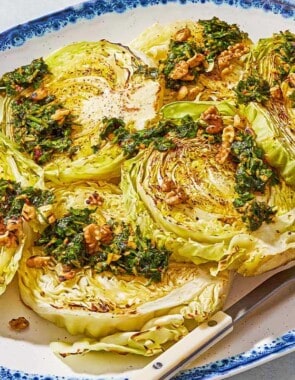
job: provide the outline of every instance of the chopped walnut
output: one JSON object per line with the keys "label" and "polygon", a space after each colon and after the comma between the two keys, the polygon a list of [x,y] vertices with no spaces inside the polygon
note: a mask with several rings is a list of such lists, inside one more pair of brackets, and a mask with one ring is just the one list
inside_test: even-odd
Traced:
{"label": "chopped walnut", "polygon": [[100,226],[93,223],[84,228],[84,235],[85,241],[87,245],[88,253],[91,254],[95,253],[98,249],[101,243],[106,244],[110,243],[113,237],[113,233],[110,226],[107,224]]}
{"label": "chopped walnut", "polygon": [[87,204],[92,205],[96,205],[100,206],[102,205],[104,200],[103,199],[96,191],[90,195],[86,201]]}
{"label": "chopped walnut", "polygon": [[189,28],[185,28],[178,30],[174,36],[174,40],[180,42],[182,42],[188,40],[191,36],[191,32]]}
{"label": "chopped walnut", "polygon": [[241,128],[243,124],[242,121],[242,120],[239,114],[235,114],[234,117],[233,122],[233,126],[237,128]]}
{"label": "chopped walnut", "polygon": [[50,214],[47,219],[48,223],[51,224],[55,223],[56,219],[55,215],[54,214]]}
{"label": "chopped walnut", "polygon": [[48,95],[48,91],[43,87],[41,87],[37,89],[30,95],[30,97],[32,100],[37,101],[41,100],[47,97]]}
{"label": "chopped walnut", "polygon": [[36,218],[36,211],[35,207],[26,203],[24,203],[22,210],[22,214],[21,214],[23,218],[27,221],[29,221]]}
{"label": "chopped walnut", "polygon": [[62,272],[58,277],[59,281],[61,282],[75,278],[76,272],[74,269],[67,265],[63,265],[62,268]]}
{"label": "chopped walnut", "polygon": [[183,61],[178,62],[170,73],[169,76],[171,79],[176,80],[181,79],[186,75],[187,75],[189,71],[189,67],[187,62],[182,60]]}
{"label": "chopped walnut", "polygon": [[187,96],[189,91],[187,87],[185,86],[181,86],[177,94],[177,100],[182,100]]}
{"label": "chopped walnut", "polygon": [[18,219],[9,219],[6,225],[1,222],[0,229],[2,233],[0,236],[0,246],[4,246],[8,248],[12,248],[17,246],[18,244],[18,240],[20,236],[22,233],[22,224],[20,220]]}
{"label": "chopped walnut", "polygon": [[29,327],[29,321],[24,317],[18,317],[18,318],[10,320],[9,323],[10,328],[13,330],[17,331],[21,331]]}
{"label": "chopped walnut", "polygon": [[187,96],[188,100],[195,100],[196,96],[203,90],[203,88],[199,86],[196,86],[192,88],[189,91],[189,92]]}
{"label": "chopped walnut", "polygon": [[281,89],[279,85],[276,85],[270,88],[270,94],[272,98],[278,100],[282,99],[283,95]]}
{"label": "chopped walnut", "polygon": [[175,189],[176,185],[175,185],[174,181],[166,177],[162,179],[164,180],[163,181],[160,187],[161,191],[165,192],[169,192],[174,189]]}
{"label": "chopped walnut", "polygon": [[218,109],[214,106],[210,106],[208,109],[201,114],[201,117],[208,125],[207,129],[206,127],[206,132],[211,134],[215,134],[221,132],[223,128],[223,122],[222,118],[219,113]]}
{"label": "chopped walnut", "polygon": [[187,74],[181,78],[183,81],[193,81],[195,78],[196,77],[192,74],[188,74],[190,73]]}
{"label": "chopped walnut", "polygon": [[187,200],[187,196],[183,189],[179,186],[178,186],[174,189],[168,192],[165,198],[165,202],[170,206],[178,205],[179,204],[183,203]]}
{"label": "chopped walnut", "polygon": [[37,256],[31,256],[31,257],[27,259],[26,264],[29,268],[35,268],[39,269],[44,267],[48,265],[48,264],[51,259],[49,256],[39,256],[35,255]]}
{"label": "chopped walnut", "polygon": [[20,220],[21,219],[9,219],[7,222],[6,229],[7,231],[12,232],[19,234],[22,232],[22,224]]}
{"label": "chopped walnut", "polygon": [[59,108],[61,109],[57,109],[53,115],[51,117],[52,120],[56,121],[60,124],[62,124],[63,123],[66,116],[69,115],[70,111],[70,110]]}
{"label": "chopped walnut", "polygon": [[216,161],[222,164],[224,163],[228,156],[230,152],[231,143],[233,142],[235,135],[235,130],[233,126],[228,126],[223,129],[222,138],[222,143],[219,151],[216,156]]}
{"label": "chopped walnut", "polygon": [[200,53],[196,53],[193,57],[187,60],[187,63],[190,68],[193,68],[198,66],[205,61],[205,57],[204,55]]}
{"label": "chopped walnut", "polygon": [[241,57],[249,51],[249,47],[242,43],[237,43],[236,45],[230,46],[219,55],[217,60],[220,71],[221,70],[222,74],[227,74],[228,70],[225,71],[225,69],[229,68],[231,60],[233,59],[237,59]]}

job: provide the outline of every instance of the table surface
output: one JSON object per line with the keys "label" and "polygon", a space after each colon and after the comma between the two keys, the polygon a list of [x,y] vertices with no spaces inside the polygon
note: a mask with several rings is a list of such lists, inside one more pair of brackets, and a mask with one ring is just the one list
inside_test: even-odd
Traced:
{"label": "table surface", "polygon": [[[0,0],[0,32],[1,32],[13,26],[43,15],[63,8],[68,6],[77,4],[81,2],[80,0]],[[289,354],[243,373],[230,377],[231,380],[278,380],[295,380],[295,351],[294,353]]]}

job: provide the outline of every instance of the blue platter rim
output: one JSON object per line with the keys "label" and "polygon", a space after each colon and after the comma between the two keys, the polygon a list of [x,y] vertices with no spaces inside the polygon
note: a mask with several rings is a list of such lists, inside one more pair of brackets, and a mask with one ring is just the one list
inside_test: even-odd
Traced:
{"label": "blue platter rim", "polygon": [[[274,356],[280,356],[295,351],[295,329],[294,329],[268,343],[255,347],[255,349],[249,350],[234,356],[228,357],[215,362],[212,362],[202,366],[180,372],[179,374],[172,379],[177,380],[210,380],[217,376],[225,376],[229,374],[234,374],[233,372],[241,368],[249,367],[262,360],[266,361]],[[0,379],[3,380],[90,380],[86,377],[80,378],[63,376],[31,374],[16,370],[9,369],[2,366],[0,366]],[[128,380],[128,376],[113,378],[118,380]],[[106,378],[98,375],[97,380],[106,380]],[[112,378],[108,376],[107,379],[111,380]]]}
{"label": "blue platter rim", "polygon": [[81,20],[89,20],[101,15],[109,13],[123,13],[129,10],[141,7],[147,7],[157,5],[163,5],[171,3],[177,3],[181,5],[190,4],[204,4],[209,3],[221,6],[224,5],[246,9],[256,8],[261,9],[266,12],[279,15],[287,19],[291,19],[295,20],[295,0],[112,0],[90,0],[77,5],[68,7],[60,11],[55,12],[19,25],[0,33],[0,51],[4,51],[16,47],[23,45],[26,41],[34,37],[41,37],[47,33],[59,30],[70,24],[74,24]]}
{"label": "blue platter rim", "polygon": [[[64,9],[30,21],[12,28],[0,33],[0,51],[4,51],[21,46],[30,39],[43,36],[48,33],[60,30],[68,25],[76,23],[81,20],[89,20],[104,14],[111,13],[123,13],[134,8],[173,3],[178,3],[181,5],[190,4],[202,4],[211,3],[217,5],[225,5],[247,9],[255,8],[271,13],[279,15],[287,19],[295,20],[295,0],[289,0],[176,0],[91,0]],[[290,331],[266,344],[259,346],[254,349],[214,362],[195,368],[183,371],[173,379],[178,380],[207,380],[212,379],[217,376],[224,376],[240,368],[250,366],[262,360],[266,361],[274,356],[280,356],[286,354],[295,350],[295,329]],[[90,380],[86,378],[81,378],[60,376],[31,374],[16,370],[7,368],[0,365],[0,380]],[[116,380],[128,380],[127,376],[120,378],[116,377]],[[98,376],[96,380],[103,380],[103,378]]]}

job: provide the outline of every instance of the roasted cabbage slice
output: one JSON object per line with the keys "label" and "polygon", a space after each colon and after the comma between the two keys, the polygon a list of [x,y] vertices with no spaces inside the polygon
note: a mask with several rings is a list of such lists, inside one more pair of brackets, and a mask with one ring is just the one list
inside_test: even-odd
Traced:
{"label": "roasted cabbage slice", "polygon": [[241,30],[236,24],[231,24],[214,17],[211,19],[194,21],[186,20],[164,25],[158,23],[153,25],[138,36],[130,45],[133,50],[143,52],[152,62],[158,66],[165,79],[166,88],[164,101],[167,103],[173,100],[202,100],[231,99],[235,97],[234,87],[240,79],[246,67],[245,60],[252,44],[247,34]]}
{"label": "roasted cabbage slice", "polygon": [[241,113],[230,104],[206,102],[195,103],[189,102],[178,102],[164,107],[162,111],[165,118],[182,118],[188,115],[194,118],[198,128],[197,137],[183,139],[173,138],[174,148],[163,152],[152,146],[124,164],[122,186],[128,212],[134,223],[138,223],[144,235],[162,243],[179,258],[183,257],[196,263],[212,262],[212,272],[230,268],[246,275],[255,275],[279,266],[295,258],[295,191],[265,162],[263,151],[256,145],[253,130]]}
{"label": "roasted cabbage slice", "polygon": [[267,159],[281,174],[288,184],[295,186],[295,70],[295,34],[285,31],[273,35],[272,37],[260,39],[252,48],[247,58],[247,69],[244,74],[236,89],[238,102],[246,105],[245,113],[252,125],[257,137],[257,142],[266,151]]}
{"label": "roasted cabbage slice", "polygon": [[[65,328],[72,334],[83,334],[96,339],[105,337],[89,349],[97,350],[101,349],[122,352],[130,352],[146,355],[153,355],[162,350],[165,342],[178,339],[188,332],[185,321],[191,320],[200,323],[223,305],[230,283],[230,273],[225,271],[216,277],[210,275],[207,267],[199,268],[195,264],[171,261],[169,251],[145,238],[128,224],[121,193],[116,186],[104,183],[76,183],[68,186],[55,189],[56,220],[49,224],[42,235],[25,250],[19,271],[19,286],[22,300],[39,315]],[[159,261],[164,255],[167,259],[168,267],[164,268],[165,261]],[[92,224],[86,221],[90,214],[93,218]],[[156,333],[158,337],[151,343]]]}
{"label": "roasted cabbage slice", "polygon": [[[36,60],[15,72],[5,74],[1,80],[6,84],[5,121],[3,128],[8,136],[19,144],[21,149],[29,153],[36,162],[44,167],[46,179],[55,182],[70,182],[77,180],[118,178],[120,174],[120,167],[124,157],[120,149],[112,144],[100,145],[100,135],[103,118],[121,117],[131,130],[144,129],[154,119],[162,103],[162,87],[156,70],[151,69],[125,46],[102,40],[97,42],[79,42],[64,47],[44,59]],[[37,77],[35,82],[26,85],[17,83],[18,92],[11,94],[9,86],[16,75],[40,64],[47,70],[42,77]]]}
{"label": "roasted cabbage slice", "polygon": [[32,228],[36,229],[41,228],[44,216],[49,212],[51,200],[52,200],[51,193],[44,189],[42,170],[32,161],[22,156],[11,142],[0,133],[0,295],[3,294],[7,286],[12,280],[17,270],[19,261],[21,257],[27,238],[28,229]]}

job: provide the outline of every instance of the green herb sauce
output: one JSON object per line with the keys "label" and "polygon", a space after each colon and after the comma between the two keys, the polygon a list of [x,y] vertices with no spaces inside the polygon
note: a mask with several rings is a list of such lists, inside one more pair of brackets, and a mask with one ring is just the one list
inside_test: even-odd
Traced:
{"label": "green herb sauce", "polygon": [[48,190],[43,190],[36,188],[30,187],[22,188],[20,184],[16,182],[4,179],[0,179],[0,215],[6,220],[12,218],[17,218],[21,215],[22,209],[25,203],[38,207],[52,203],[54,199],[54,196],[52,192]]}
{"label": "green herb sauce", "polygon": [[68,114],[60,118],[60,120],[56,120],[53,115],[64,110],[61,104],[58,103],[53,96],[49,96],[39,101],[35,101],[29,98],[21,97],[12,102],[12,117],[14,128],[14,134],[15,140],[25,152],[29,153],[32,159],[39,164],[45,164],[52,156],[52,154],[67,151],[71,146],[72,115]]}
{"label": "green herb sauce", "polygon": [[192,138],[196,137],[199,126],[199,123],[194,121],[191,116],[187,115],[182,118],[177,120],[167,120],[161,121],[155,126],[149,129],[133,132],[128,131],[123,120],[114,118],[104,120],[104,127],[100,137],[103,139],[112,138],[112,142],[120,145],[126,155],[130,157],[136,155],[141,148],[146,148],[152,144],[156,150],[165,151],[175,148],[175,145],[173,141],[173,137],[186,138]]}
{"label": "green herb sauce", "polygon": [[[134,233],[128,225],[123,223],[119,224],[111,220],[109,223],[112,233],[112,238],[108,244],[101,244],[96,252],[90,254],[87,250],[83,229],[88,225],[96,222],[92,216],[93,210],[87,209],[73,209],[72,207],[67,215],[48,226],[36,244],[45,246],[46,253],[65,265],[69,265],[75,268],[80,268],[88,266],[92,267],[99,272],[106,271],[110,271],[117,274],[130,274],[141,275],[153,281],[160,281],[162,277],[163,272],[167,269],[170,252],[164,248],[160,249],[155,246],[150,239],[147,239],[142,236],[138,228]],[[108,262],[108,254],[115,254],[120,255],[119,260]],[[128,243],[131,235],[134,244],[131,249]]]}
{"label": "green herb sauce", "polygon": [[256,75],[252,75],[245,79],[240,81],[235,89],[235,91],[237,96],[237,100],[239,104],[246,104],[252,101],[260,103],[266,102],[270,97],[270,86],[268,82],[264,79],[260,78]]}
{"label": "green herb sauce", "polygon": [[203,36],[204,38],[205,51],[206,51],[208,60],[213,60],[218,55],[229,47],[247,38],[248,36],[246,33],[242,32],[236,24],[229,24],[221,20],[214,16],[211,20],[200,20],[199,23],[203,26],[204,30]]}
{"label": "green herb sauce", "polygon": [[275,213],[274,209],[263,202],[256,202],[254,194],[257,192],[264,193],[267,185],[273,185],[278,182],[278,179],[275,172],[264,162],[263,158],[264,154],[263,150],[257,147],[255,140],[251,134],[240,132],[231,146],[231,154],[234,160],[238,163],[235,175],[236,186],[235,189],[239,196],[233,203],[239,212],[243,214],[242,219],[252,231],[257,229],[261,226],[263,222],[270,223]]}
{"label": "green herb sauce", "polygon": [[8,96],[16,95],[24,89],[30,87],[37,88],[42,80],[49,72],[47,64],[44,62],[43,58],[39,58],[34,60],[29,64],[20,67],[11,72],[4,74],[0,80],[0,91],[5,90]]}

